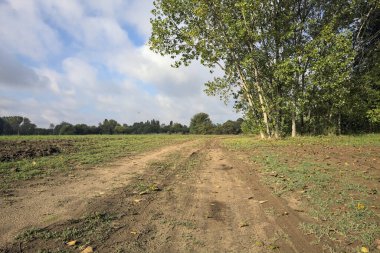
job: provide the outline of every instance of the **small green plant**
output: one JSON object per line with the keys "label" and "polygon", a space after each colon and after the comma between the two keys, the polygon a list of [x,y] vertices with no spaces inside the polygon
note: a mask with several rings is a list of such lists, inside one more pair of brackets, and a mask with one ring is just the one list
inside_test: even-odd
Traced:
{"label": "small green plant", "polygon": [[62,241],[78,240],[83,244],[89,244],[94,241],[98,242],[98,243],[103,241],[111,234],[112,230],[111,221],[115,219],[115,216],[105,213],[93,213],[82,218],[78,220],[71,220],[67,222],[69,223],[52,229],[46,228],[32,228],[25,231],[20,234],[16,237],[16,240],[26,242],[30,242],[39,239],[43,240],[52,239],[58,239]]}

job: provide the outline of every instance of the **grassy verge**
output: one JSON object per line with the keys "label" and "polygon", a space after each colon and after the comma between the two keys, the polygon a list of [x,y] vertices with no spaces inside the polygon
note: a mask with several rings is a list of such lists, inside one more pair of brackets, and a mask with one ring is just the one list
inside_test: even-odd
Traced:
{"label": "grassy verge", "polygon": [[53,231],[46,228],[35,228],[29,229],[23,232],[16,237],[17,241],[25,242],[29,242],[37,239],[50,240],[55,240],[65,242],[76,240],[80,239],[81,245],[88,245],[95,241],[101,244],[112,232],[112,226],[111,222],[117,218],[107,213],[93,213],[78,219],[68,221],[68,226],[60,230]]}
{"label": "grassy verge", "polygon": [[4,189],[8,188],[10,183],[19,180],[24,180],[49,175],[56,172],[69,171],[78,168],[84,168],[106,163],[118,158],[127,156],[135,155],[143,152],[148,151],[171,144],[180,143],[193,138],[192,136],[170,135],[155,135],[117,136],[30,136],[0,136],[0,140],[10,141],[14,141],[16,146],[17,141],[26,140],[72,140],[73,147],[68,150],[63,150],[60,154],[56,155],[13,161],[0,162],[0,189]]}
{"label": "grassy verge", "polygon": [[[375,161],[380,158],[378,153],[380,142],[380,135],[367,135],[354,137],[313,137],[290,139],[275,141],[265,141],[244,137],[224,140],[224,145],[231,150],[247,154],[258,169],[264,182],[278,195],[286,198],[291,196],[301,200],[302,208],[310,216],[314,218],[315,222],[300,224],[301,229],[306,233],[315,235],[319,242],[322,242],[327,249],[333,252],[359,252],[363,246],[372,250],[376,249],[375,240],[380,237],[379,217],[378,178],[372,175],[378,175],[378,168],[373,167],[370,171],[363,171],[366,161],[371,160]],[[348,159],[355,161],[355,166],[350,163]]]}

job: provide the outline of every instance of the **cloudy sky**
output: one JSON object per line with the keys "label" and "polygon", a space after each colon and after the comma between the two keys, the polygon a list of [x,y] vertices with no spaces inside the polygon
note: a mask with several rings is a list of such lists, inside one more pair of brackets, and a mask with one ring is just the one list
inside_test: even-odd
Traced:
{"label": "cloudy sky", "polygon": [[146,44],[151,30],[149,19],[153,0],[0,0],[0,116],[18,115],[27,117],[39,126],[46,127],[51,123],[56,124],[62,122],[96,124],[106,118],[112,118],[122,123],[130,124],[137,121],[146,121],[154,118],[166,123],[173,121],[188,124],[192,115],[199,112],[207,112],[214,122],[223,122],[228,119],[235,119],[239,116],[234,111],[231,106],[226,106],[216,97],[207,97],[203,92],[205,82],[213,78],[206,68],[197,63],[185,68],[175,69],[170,67],[171,60],[160,56],[150,51]]}

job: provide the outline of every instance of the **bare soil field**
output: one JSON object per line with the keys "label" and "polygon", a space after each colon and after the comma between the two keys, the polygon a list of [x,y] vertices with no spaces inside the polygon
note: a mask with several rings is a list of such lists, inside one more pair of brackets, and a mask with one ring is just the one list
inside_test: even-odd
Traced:
{"label": "bare soil field", "polygon": [[0,143],[1,148],[0,151],[0,162],[9,161],[13,161],[28,158],[32,158],[52,155],[60,153],[64,150],[69,150],[73,148],[73,140],[30,140],[10,141],[2,140]]}
{"label": "bare soil field", "polygon": [[[378,144],[340,146],[335,143],[314,143],[307,141],[298,143],[259,141],[252,138],[226,137],[210,137],[185,140],[117,159],[113,162],[99,166],[75,170],[68,173],[58,173],[47,177],[31,179],[12,184],[12,194],[0,196],[0,252],[252,252],[363,252],[367,249],[371,252],[378,252],[379,218],[380,148]],[[332,222],[329,216],[335,220],[349,215],[346,227],[340,228],[341,224]],[[357,237],[359,232],[367,238]],[[330,194],[332,205],[329,198],[323,194]],[[346,235],[339,230],[346,229]]]}

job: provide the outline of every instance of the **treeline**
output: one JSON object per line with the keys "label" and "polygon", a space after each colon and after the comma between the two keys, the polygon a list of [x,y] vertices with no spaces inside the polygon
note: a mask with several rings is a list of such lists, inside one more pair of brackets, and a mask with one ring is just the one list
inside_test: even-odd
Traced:
{"label": "treeline", "polygon": [[201,119],[197,121],[192,121],[189,128],[185,125],[171,121],[169,124],[161,124],[159,120],[152,119],[152,120],[144,122],[137,122],[130,125],[118,123],[116,120],[110,119],[106,119],[97,126],[90,126],[86,124],[72,124],[67,122],[63,122],[56,125],[52,124],[47,128],[39,128],[26,117],[16,116],[0,117],[0,135],[79,135],[102,134],[158,134],[162,133],[169,134],[186,134],[190,133],[195,134],[238,134],[242,132],[241,127],[243,120],[241,119],[234,121],[229,120],[222,124],[213,124],[206,113],[195,114],[194,119],[197,115],[201,115]]}
{"label": "treeline", "polygon": [[73,125],[69,123],[65,122],[55,126],[53,130],[53,134],[64,135],[76,135],[99,134],[153,134],[164,133],[175,134],[173,133],[185,134],[189,132],[188,126],[178,123],[174,123],[171,121],[169,125],[164,124],[160,124],[160,121],[154,119],[149,121],[143,122],[137,122],[131,125],[123,124],[118,123],[116,120],[110,119],[111,120],[106,119],[97,126],[88,126],[85,124],[79,124]]}
{"label": "treeline", "polygon": [[189,133],[189,129],[186,125],[170,122],[169,125],[160,124],[160,121],[154,119],[146,122],[137,122],[131,125],[123,124],[118,123],[116,120],[110,119],[111,120],[106,119],[97,126],[92,126],[85,124],[72,124],[67,122],[63,122],[56,125],[50,124],[49,128],[39,128],[28,119],[29,118],[18,116],[0,117],[0,134],[3,135],[78,135],[101,134],[141,134],[164,133],[179,133],[184,134]]}

